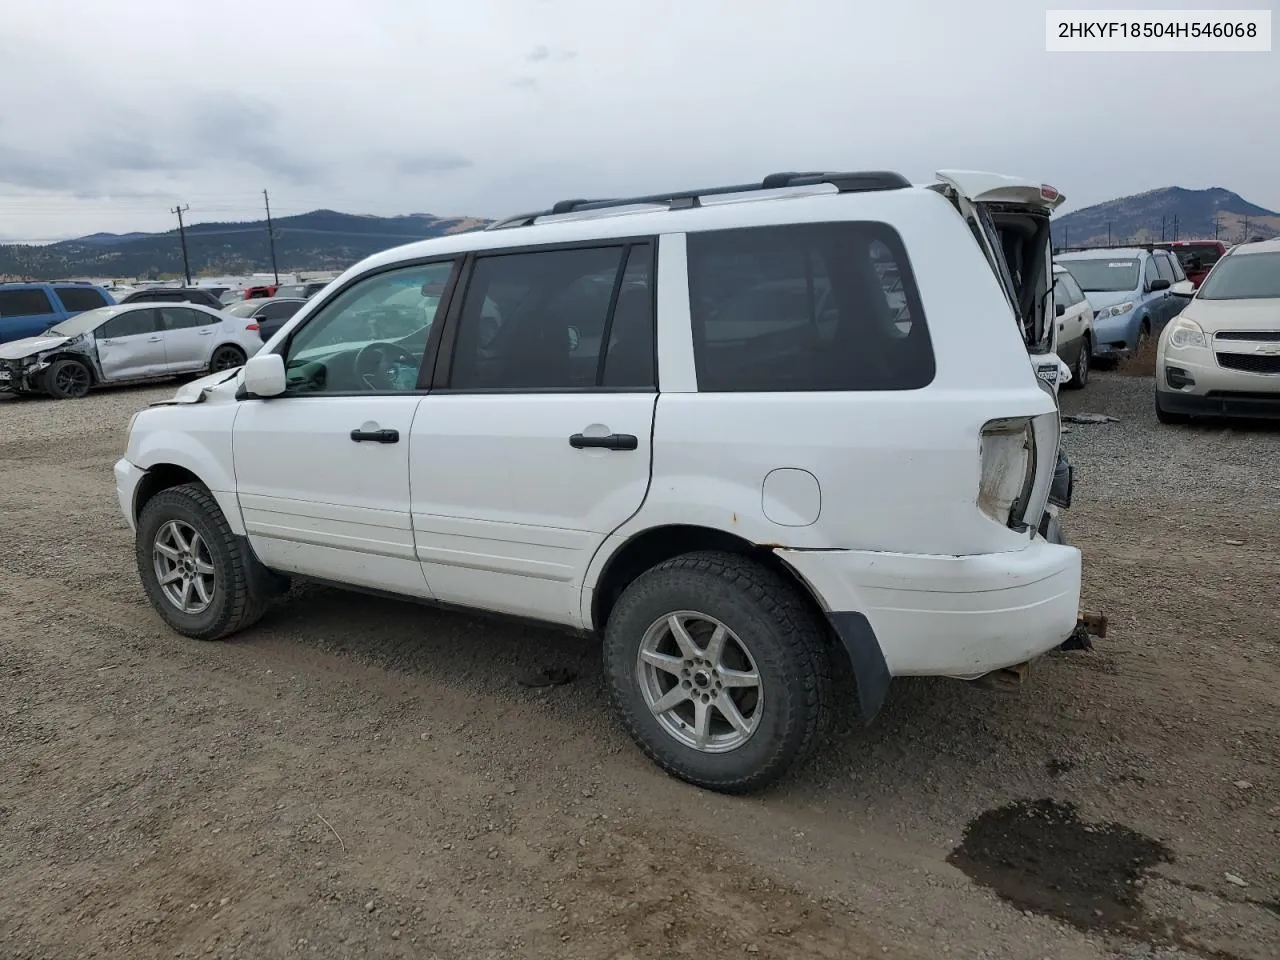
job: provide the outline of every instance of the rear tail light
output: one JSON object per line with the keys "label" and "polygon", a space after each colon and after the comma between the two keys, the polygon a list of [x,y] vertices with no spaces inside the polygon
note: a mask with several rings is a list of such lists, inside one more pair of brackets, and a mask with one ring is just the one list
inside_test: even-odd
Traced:
{"label": "rear tail light", "polygon": [[979,508],[990,518],[1015,530],[1021,531],[1027,528],[1025,517],[1035,483],[1037,454],[1035,433],[1032,418],[1010,418],[990,421],[983,428],[980,438],[980,452],[981,472],[978,499]]}
{"label": "rear tail light", "polygon": [[259,323],[253,322],[248,324],[247,324],[245,329],[249,331],[260,331]]}

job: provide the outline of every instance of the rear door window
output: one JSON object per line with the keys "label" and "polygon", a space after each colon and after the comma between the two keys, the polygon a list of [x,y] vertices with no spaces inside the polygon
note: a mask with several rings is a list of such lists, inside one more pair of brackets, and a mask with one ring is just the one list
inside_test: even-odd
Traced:
{"label": "rear door window", "polygon": [[873,221],[774,226],[693,233],[686,239],[695,361],[699,392],[759,392],[905,390],[925,387],[935,376],[935,361],[917,288],[900,236],[889,225]]}
{"label": "rear door window", "polygon": [[83,286],[75,287],[61,287],[55,288],[58,297],[68,312],[80,312],[101,307],[106,305],[106,301],[98,291],[91,287]]}
{"label": "rear door window", "polygon": [[1160,278],[1170,281],[1171,286],[1176,280],[1170,257],[1166,254],[1161,253],[1157,253],[1153,255]]}
{"label": "rear door window", "polygon": [[219,322],[219,318],[202,312],[183,307],[163,307],[158,309],[165,330],[176,330],[200,327]]}
{"label": "rear door window", "polygon": [[54,312],[50,299],[44,291],[38,288],[11,290],[0,290],[0,317],[10,317],[33,316],[50,314]]}

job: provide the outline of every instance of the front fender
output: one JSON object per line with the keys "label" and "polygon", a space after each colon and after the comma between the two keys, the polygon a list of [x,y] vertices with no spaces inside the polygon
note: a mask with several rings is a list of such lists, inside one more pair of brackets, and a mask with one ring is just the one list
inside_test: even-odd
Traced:
{"label": "front fender", "polygon": [[232,450],[233,424],[239,405],[186,404],[175,407],[151,407],[138,414],[131,429],[126,457],[134,465],[149,471],[163,465],[180,467],[196,476],[213,493],[234,534],[244,535],[245,531],[236,495]]}

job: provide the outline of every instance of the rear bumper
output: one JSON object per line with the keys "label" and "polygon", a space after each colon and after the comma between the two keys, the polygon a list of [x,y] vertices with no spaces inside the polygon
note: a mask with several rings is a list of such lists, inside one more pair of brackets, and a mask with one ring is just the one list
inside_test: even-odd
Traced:
{"label": "rear bumper", "polygon": [[1073,631],[1078,621],[1081,578],[1081,551],[1036,537],[1026,548],[1014,552],[956,557],[852,551],[776,551],[818,594],[838,632],[851,615],[866,622],[855,642],[865,647],[871,640],[878,648],[889,676],[938,675],[969,679],[1035,658],[1059,646]]}

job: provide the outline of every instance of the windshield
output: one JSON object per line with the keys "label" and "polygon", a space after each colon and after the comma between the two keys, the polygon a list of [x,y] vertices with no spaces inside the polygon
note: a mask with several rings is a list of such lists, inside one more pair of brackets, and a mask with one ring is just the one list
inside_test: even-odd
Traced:
{"label": "windshield", "polygon": [[1197,299],[1210,300],[1280,299],[1280,253],[1249,253],[1226,257],[1218,264],[1200,288]]}
{"label": "windshield", "polygon": [[53,335],[69,337],[74,337],[93,330],[108,319],[118,311],[110,306],[91,310],[78,314],[49,328],[46,332]]}
{"label": "windshield", "polygon": [[294,284],[292,285],[283,285],[278,287],[275,296],[278,298],[296,298],[305,299],[306,285],[300,284]]}
{"label": "windshield", "polygon": [[1139,262],[1135,259],[1081,259],[1079,260],[1060,260],[1059,263],[1068,270],[1082,289],[1087,292],[1115,292],[1130,291],[1138,288]]}

